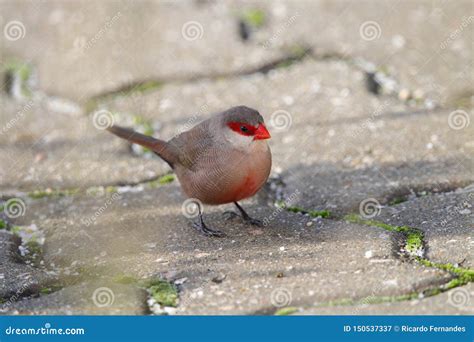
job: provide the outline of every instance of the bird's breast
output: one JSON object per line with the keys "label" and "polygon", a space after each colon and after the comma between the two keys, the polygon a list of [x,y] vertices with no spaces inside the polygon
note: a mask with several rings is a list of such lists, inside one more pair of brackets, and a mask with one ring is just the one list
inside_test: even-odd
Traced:
{"label": "bird's breast", "polygon": [[203,202],[209,204],[221,204],[235,202],[253,196],[265,183],[269,175],[271,167],[271,154],[266,142],[260,141],[248,151],[228,151],[228,153],[221,154],[213,160],[205,167],[181,181],[184,190],[188,196],[200,199]]}

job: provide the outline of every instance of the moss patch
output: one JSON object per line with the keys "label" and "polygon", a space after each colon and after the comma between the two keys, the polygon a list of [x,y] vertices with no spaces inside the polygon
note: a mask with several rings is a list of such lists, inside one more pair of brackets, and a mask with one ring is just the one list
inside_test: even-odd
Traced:
{"label": "moss patch", "polygon": [[79,188],[66,189],[62,190],[56,189],[48,189],[50,188],[43,190],[36,190],[28,193],[28,196],[33,199],[39,199],[47,197],[60,197],[73,195],[77,194],[80,190]]}
{"label": "moss patch", "polygon": [[155,301],[161,305],[171,307],[177,307],[178,295],[177,289],[175,285],[168,282],[160,279],[155,279],[148,283],[147,289],[151,296]]}
{"label": "moss patch", "polygon": [[32,95],[32,91],[29,86],[29,81],[32,75],[33,71],[33,67],[29,64],[16,60],[12,60],[5,63],[3,70],[6,74],[6,87],[10,92],[15,82],[20,82],[21,94],[26,97],[30,97]]}
{"label": "moss patch", "polygon": [[416,228],[405,226],[394,226],[378,221],[364,219],[354,213],[349,215],[345,216],[345,220],[349,222],[377,227],[393,232],[399,232],[404,234],[406,243],[405,241],[404,251],[415,260],[419,263],[427,267],[435,268],[441,270],[451,273],[455,278],[448,283],[438,288],[431,289],[433,295],[460,286],[464,285],[470,282],[474,282],[474,270],[469,268],[460,267],[450,263],[442,263],[434,262],[423,257],[420,253],[424,247],[423,232]]}
{"label": "moss patch", "polygon": [[326,218],[330,218],[331,216],[331,212],[327,210],[319,210],[321,211],[315,210],[307,210],[300,207],[294,206],[287,206],[285,202],[281,201],[282,202],[277,202],[277,206],[294,213],[299,213],[307,215],[314,218],[319,217]]}
{"label": "moss patch", "polygon": [[0,229],[7,229],[8,225],[7,222],[1,219],[0,220]]}
{"label": "moss patch", "polygon": [[145,92],[153,90],[160,88],[163,84],[163,82],[155,80],[148,80],[150,81],[145,81],[137,84],[131,88],[129,89],[124,91],[123,93],[143,92]]}
{"label": "moss patch", "polygon": [[158,183],[161,184],[161,185],[170,183],[174,181],[175,179],[175,178],[174,174],[168,174],[163,176],[158,179]]}
{"label": "moss patch", "polygon": [[354,223],[377,227],[384,229],[391,232],[398,232],[404,234],[405,238],[405,245],[403,248],[408,255],[412,257],[422,257],[424,250],[424,244],[423,240],[424,236],[423,232],[419,229],[407,226],[396,226],[390,225],[380,221],[361,218],[358,214],[349,214],[344,217],[345,220],[349,222]]}
{"label": "moss patch", "polygon": [[298,312],[298,308],[294,307],[284,307],[286,308],[281,308],[276,311],[274,315],[279,316],[283,316],[290,315],[294,313]]}
{"label": "moss patch", "polygon": [[248,25],[254,28],[260,28],[265,24],[266,18],[265,14],[262,10],[258,9],[247,9],[242,13],[241,17],[244,22]]}
{"label": "moss patch", "polygon": [[123,275],[118,275],[113,278],[113,281],[117,283],[126,285],[133,284],[137,284],[138,282],[138,281],[135,277],[127,275],[125,275],[121,274]]}
{"label": "moss patch", "polygon": [[146,184],[151,188],[155,188],[161,185],[164,185],[173,182],[175,179],[175,175],[171,173],[170,174],[166,174],[162,176],[157,179],[151,181]]}
{"label": "moss patch", "polygon": [[439,269],[451,273],[457,277],[449,282],[447,286],[450,288],[453,288],[459,286],[464,285],[470,282],[474,282],[474,269],[466,268],[457,266],[450,263],[440,263],[434,262],[424,258],[419,257],[415,259],[421,264],[427,267],[431,267]]}
{"label": "moss patch", "polygon": [[63,288],[61,285],[52,285],[50,286],[41,288],[39,292],[42,295],[47,295],[60,290]]}
{"label": "moss patch", "polygon": [[392,206],[393,205],[399,204],[407,201],[407,199],[403,197],[396,197],[389,201],[391,202],[387,203]]}

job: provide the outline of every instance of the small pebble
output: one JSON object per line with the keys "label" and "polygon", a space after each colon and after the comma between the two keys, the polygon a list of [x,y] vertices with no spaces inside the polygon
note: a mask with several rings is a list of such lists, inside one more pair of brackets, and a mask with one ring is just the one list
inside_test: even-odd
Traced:
{"label": "small pebble", "polygon": [[221,273],[212,278],[212,282],[217,283],[217,284],[221,283],[226,279],[226,275]]}

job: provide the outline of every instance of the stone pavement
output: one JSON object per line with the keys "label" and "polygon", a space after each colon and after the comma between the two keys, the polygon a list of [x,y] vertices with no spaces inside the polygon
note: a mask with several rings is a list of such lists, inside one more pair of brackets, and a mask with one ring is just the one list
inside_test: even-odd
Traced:
{"label": "stone pavement", "polygon": [[[299,1],[227,3],[219,2],[110,1],[99,4],[88,2],[20,2],[5,0],[0,3],[2,35],[0,41],[2,83],[0,114],[0,249],[0,313],[12,314],[474,314],[474,252],[473,215],[474,180],[473,77],[473,9],[470,1],[361,2],[356,5],[343,1]],[[227,235],[220,239],[207,238],[192,229],[186,200],[168,165],[146,151],[116,138],[101,129],[112,121],[167,140],[213,113],[241,103],[260,110],[272,134],[273,169],[270,181],[258,195],[242,203],[252,215],[265,221],[265,226],[259,229],[222,216],[232,206],[205,207],[205,221]]]}

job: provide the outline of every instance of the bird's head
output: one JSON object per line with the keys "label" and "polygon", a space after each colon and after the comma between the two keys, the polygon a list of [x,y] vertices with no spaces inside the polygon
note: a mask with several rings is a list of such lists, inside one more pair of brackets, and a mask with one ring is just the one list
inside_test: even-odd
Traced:
{"label": "bird's head", "polygon": [[248,146],[253,142],[269,139],[271,136],[264,123],[263,118],[258,111],[244,106],[237,106],[239,107],[234,107],[228,110],[223,113],[222,122],[224,126],[224,134],[227,140],[229,140],[234,145],[243,147]]}

